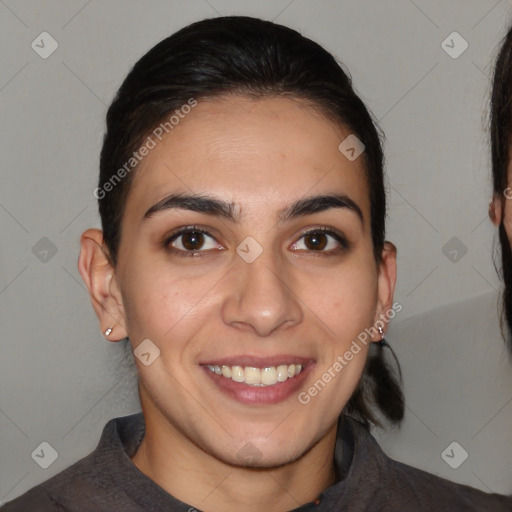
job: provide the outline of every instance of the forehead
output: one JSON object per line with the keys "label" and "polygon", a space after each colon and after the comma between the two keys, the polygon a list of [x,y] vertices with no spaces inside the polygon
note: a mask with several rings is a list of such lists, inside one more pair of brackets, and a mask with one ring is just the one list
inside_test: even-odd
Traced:
{"label": "forehead", "polygon": [[161,141],[153,136],[156,145],[142,161],[135,174],[128,199],[126,214],[141,215],[153,204],[172,192],[191,193],[206,193],[244,204],[244,210],[253,207],[270,211],[279,209],[286,203],[311,194],[340,193],[349,195],[359,206],[367,218],[369,204],[366,174],[363,157],[350,162],[337,147],[350,134],[345,128],[328,119],[303,101],[284,98],[253,99],[242,96],[226,96],[210,100],[200,100],[195,108],[180,120]]}

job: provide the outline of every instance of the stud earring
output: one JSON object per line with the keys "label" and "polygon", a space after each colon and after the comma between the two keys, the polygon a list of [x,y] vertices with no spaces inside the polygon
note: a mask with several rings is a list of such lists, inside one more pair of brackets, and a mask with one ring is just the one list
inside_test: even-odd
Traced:
{"label": "stud earring", "polygon": [[381,326],[380,325],[377,327],[382,339],[378,342],[380,346],[385,347],[385,346],[389,346],[387,342],[384,337],[384,332]]}
{"label": "stud earring", "polygon": [[109,327],[111,328],[106,329],[104,334],[108,337],[111,333],[113,331],[113,327]]}

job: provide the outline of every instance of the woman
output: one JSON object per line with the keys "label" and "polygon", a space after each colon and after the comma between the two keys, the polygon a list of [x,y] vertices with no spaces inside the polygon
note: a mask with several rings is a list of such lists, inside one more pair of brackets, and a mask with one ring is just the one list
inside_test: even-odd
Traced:
{"label": "woman", "polygon": [[490,205],[489,212],[492,221],[499,229],[499,238],[501,249],[501,272],[504,283],[502,302],[502,317],[504,326],[503,333],[512,354],[512,252],[511,248],[512,238],[512,208],[511,204],[512,194],[512,169],[510,165],[510,144],[512,132],[512,27],[502,43],[495,66],[491,102],[491,115],[490,130],[492,161],[493,187],[493,199]]}
{"label": "woman", "polygon": [[385,200],[381,143],[370,116],[335,59],[318,45],[285,27],[251,18],[227,17],[194,23],[158,44],[134,66],[109,109],[97,190],[103,232],[91,229],[82,234],[79,270],[87,286],[104,335],[113,342],[129,338],[138,368],[142,413],[108,422],[96,451],[72,467],[5,506],[3,510],[150,510],[269,511],[298,510],[403,511],[512,510],[511,500],[448,482],[387,458],[367,429],[381,417],[399,423],[404,411],[401,389],[384,361],[386,323],[400,307],[393,304],[396,269],[396,248],[384,240]]}

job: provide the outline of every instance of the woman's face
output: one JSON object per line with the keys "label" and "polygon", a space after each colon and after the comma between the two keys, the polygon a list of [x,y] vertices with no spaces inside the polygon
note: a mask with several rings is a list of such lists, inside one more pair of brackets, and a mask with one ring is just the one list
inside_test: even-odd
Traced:
{"label": "woman's face", "polygon": [[[293,461],[335,428],[336,420],[354,390],[364,369],[367,346],[336,372],[332,369],[363,330],[371,326],[391,304],[395,275],[395,252],[388,248],[380,265],[375,262],[370,229],[370,206],[363,157],[350,162],[337,147],[350,134],[301,102],[280,98],[257,100],[241,97],[224,97],[199,103],[142,161],[131,186],[122,223],[122,234],[114,280],[133,350],[145,339],[148,366],[139,361],[141,403],[146,414],[215,458],[234,464],[246,463],[266,467]],[[324,386],[305,404],[304,394],[322,377]]]}

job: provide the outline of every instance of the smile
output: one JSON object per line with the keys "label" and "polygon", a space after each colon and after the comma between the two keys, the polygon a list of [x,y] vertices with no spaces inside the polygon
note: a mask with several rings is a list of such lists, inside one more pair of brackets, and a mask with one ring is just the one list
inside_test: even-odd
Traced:
{"label": "smile", "polygon": [[258,387],[271,386],[284,382],[298,375],[302,372],[304,365],[300,364],[284,364],[277,366],[269,366],[261,368],[250,366],[246,366],[234,365],[230,366],[224,365],[214,365],[208,364],[206,366],[210,372],[215,373],[220,376],[230,379],[236,382]]}

